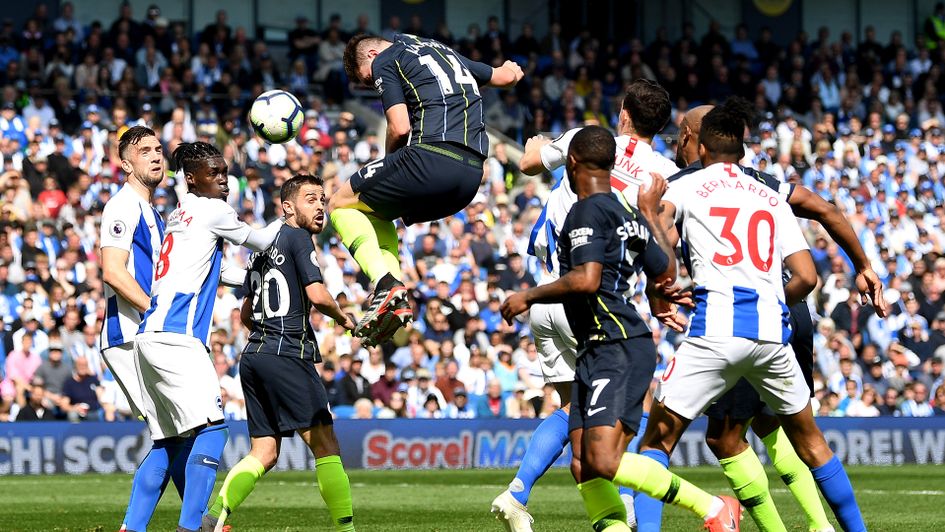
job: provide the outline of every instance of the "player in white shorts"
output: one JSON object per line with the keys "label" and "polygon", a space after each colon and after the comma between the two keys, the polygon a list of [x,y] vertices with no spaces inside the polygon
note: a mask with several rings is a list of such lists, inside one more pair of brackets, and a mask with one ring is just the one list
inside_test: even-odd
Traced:
{"label": "player in white shorts", "polygon": [[[563,407],[537,428],[518,472],[509,487],[493,501],[492,511],[511,531],[530,531],[532,519],[527,512],[526,504],[533,484],[558,457],[568,441],[567,420],[570,404],[571,385],[575,378],[577,344],[561,304],[535,304],[529,310],[529,321],[546,382],[552,383],[561,398]],[[612,189],[632,206],[636,206],[638,191],[652,182],[651,172],[666,177],[679,171],[673,162],[651,148],[652,138],[661,131],[670,118],[671,108],[668,92],[653,81],[639,79],[629,84],[619,116],[615,163],[611,176]],[[550,283],[560,277],[556,249],[560,228],[577,199],[566,172],[552,190],[531,235],[528,252],[537,257],[542,265],[539,285]],[[575,128],[552,140],[539,136],[529,139],[520,163],[521,170],[528,175],[555,170],[565,165],[571,140],[582,128]],[[629,520],[633,521],[633,509],[628,490],[621,490],[627,503]],[[641,431],[646,427],[643,419]]]}
{"label": "player in white shorts", "polygon": [[[865,530],[848,478],[814,422],[806,381],[789,343],[791,336],[789,306],[805,298],[817,283],[817,275],[806,241],[788,204],[777,193],[745,174],[737,164],[743,153],[742,136],[750,118],[749,107],[736,97],[706,114],[702,122],[699,154],[704,168],[673,181],[662,201],[661,220],[671,246],[677,245],[681,235],[694,282],[693,299],[695,303],[687,337],[664,373],[641,448],[671,453],[688,424],[742,377],[747,379],[779,417],[801,459],[808,466],[845,530]],[[666,322],[679,323],[674,309],[667,304],[658,315]],[[785,286],[782,280],[782,261],[794,274]],[[780,522],[775,510],[771,518]]]}
{"label": "player in white shorts", "polygon": [[[103,359],[126,397],[134,415],[143,418],[145,411],[133,353],[134,340],[143,314],[149,307],[154,264],[160,248],[164,230],[164,222],[151,204],[153,193],[164,177],[165,165],[162,145],[152,129],[136,126],[127,130],[119,140],[119,153],[122,169],[127,177],[124,185],[106,204],[103,211],[100,238],[103,279],[105,283],[105,316],[100,338]],[[154,482],[155,471],[169,471],[180,496],[184,490],[183,461],[173,461],[179,450],[177,442],[156,441],[137,469],[133,480],[130,499],[135,504],[129,504],[121,526],[128,530],[143,530],[163,492],[164,482]]]}
{"label": "player in white shorts", "polygon": [[222,262],[224,241],[262,251],[271,244],[282,225],[279,220],[260,230],[254,230],[239,219],[236,212],[225,201],[228,194],[227,166],[219,150],[206,143],[182,143],[173,154],[187,182],[188,190],[169,217],[166,232],[155,267],[151,306],[143,318],[135,344],[135,350],[148,424],[155,438],[193,437],[193,445],[185,468],[186,482],[178,530],[198,530],[213,487],[220,458],[227,440],[219,384],[207,347],[217,286],[220,282],[237,287],[245,280],[245,270],[225,267]]}

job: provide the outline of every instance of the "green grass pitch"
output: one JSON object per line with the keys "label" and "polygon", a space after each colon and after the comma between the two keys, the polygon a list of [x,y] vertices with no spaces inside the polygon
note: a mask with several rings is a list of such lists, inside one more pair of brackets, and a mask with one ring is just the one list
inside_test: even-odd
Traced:
{"label": "green grass pitch", "polygon": [[[503,529],[489,512],[491,499],[506,487],[513,470],[418,471],[373,471],[353,470],[349,472],[352,485],[356,523],[359,531],[499,531]],[[32,530],[105,531],[118,530],[131,481],[128,475],[6,477],[0,480],[0,530]],[[928,531],[945,529],[943,506],[945,466],[857,467],[848,468],[870,531]],[[266,476],[230,521],[235,531],[274,531],[331,530],[330,521],[311,472],[276,472]],[[535,519],[535,531],[590,530],[581,502],[567,470],[557,469],[550,472],[534,489],[529,507]],[[788,530],[806,531],[801,513],[773,471],[769,469],[770,485]],[[170,487],[151,524],[151,531],[175,530],[180,502]],[[728,491],[718,468],[675,469],[688,479],[713,492]],[[664,513],[664,531],[689,531],[702,529],[700,521],[681,509],[670,507]],[[757,530],[746,514],[742,530]],[[224,478],[221,472],[214,494]]]}

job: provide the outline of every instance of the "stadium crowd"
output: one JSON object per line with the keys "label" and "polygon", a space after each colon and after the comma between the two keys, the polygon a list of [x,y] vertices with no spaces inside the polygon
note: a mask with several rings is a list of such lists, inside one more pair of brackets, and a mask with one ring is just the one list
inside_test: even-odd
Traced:
{"label": "stadium crowd", "polygon": [[[182,142],[205,140],[222,148],[231,174],[231,202],[246,221],[258,225],[279,215],[278,186],[295,172],[321,173],[328,193],[385,150],[376,133],[339,105],[357,95],[344,77],[341,58],[347,36],[369,27],[366,16],[347,22],[336,16],[319,32],[302,16],[289,36],[288,61],[276,61],[266,44],[229,25],[223,10],[209,26],[189,34],[182,23],[171,23],[152,5],[140,20],[125,3],[114,21],[83,26],[75,18],[76,5],[65,2],[59,18],[51,20],[43,3],[21,28],[5,20],[0,27],[0,283],[0,421],[44,419],[129,419],[129,408],[96,347],[104,311],[97,247],[103,205],[122,183],[116,140],[129,125],[144,124],[157,130],[168,155]],[[495,16],[455,37],[444,23],[427,35],[416,16],[403,27],[395,16],[385,24],[384,36],[403,31],[438,39],[474,59],[497,65],[511,57],[526,67],[526,77],[515,91],[484,90],[487,123],[517,142],[591,123],[614,127],[624,84],[638,77],[654,78],[667,88],[674,102],[673,119],[654,146],[673,158],[675,126],[688,108],[738,94],[756,102],[759,116],[748,140],[745,163],[810,188],[843,209],[885,284],[894,315],[884,321],[858,301],[848,259],[815,223],[803,223],[822,281],[809,303],[818,317],[815,340],[817,413],[826,416],[945,416],[945,253],[945,44],[945,8],[940,5],[915,43],[904,43],[898,31],[883,45],[869,27],[861,39],[820,28],[814,40],[802,32],[789,43],[774,43],[767,28],[753,41],[743,25],[728,39],[715,22],[703,37],[685,25],[682,38],[671,42],[661,30],[654,41],[607,42],[587,32],[566,37],[554,22],[547,35],[537,37],[527,23],[514,40],[503,32]],[[526,322],[504,323],[498,310],[505,293],[536,284],[538,264],[527,255],[529,236],[554,175],[523,179],[502,143],[496,143],[488,160],[481,191],[467,209],[440,223],[400,227],[402,264],[413,289],[416,321],[387,345],[368,349],[317,312],[311,313],[324,362],[318,366],[337,416],[361,418],[543,417],[557,409],[559,398],[544,382]],[[229,419],[246,418],[238,376],[239,354],[248,337],[238,313],[243,292],[220,287],[217,294],[210,347]],[[299,95],[307,110],[297,141],[270,146],[254,135],[244,118],[255,95],[278,86]],[[329,228],[319,239],[325,284],[346,308],[358,313],[371,287]],[[160,213],[169,214],[185,187],[168,157],[169,172],[154,200]],[[663,370],[679,337],[652,323]],[[226,259],[244,266],[247,252],[230,247]],[[643,313],[649,311],[641,295],[633,296]]]}

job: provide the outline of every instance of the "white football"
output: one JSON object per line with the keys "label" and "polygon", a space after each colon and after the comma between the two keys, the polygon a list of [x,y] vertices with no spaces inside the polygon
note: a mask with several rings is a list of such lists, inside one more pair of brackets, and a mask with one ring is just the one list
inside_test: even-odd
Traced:
{"label": "white football", "polygon": [[249,120],[256,133],[270,143],[285,143],[296,137],[304,118],[301,103],[294,95],[286,91],[277,89],[265,92],[256,98],[249,113]]}

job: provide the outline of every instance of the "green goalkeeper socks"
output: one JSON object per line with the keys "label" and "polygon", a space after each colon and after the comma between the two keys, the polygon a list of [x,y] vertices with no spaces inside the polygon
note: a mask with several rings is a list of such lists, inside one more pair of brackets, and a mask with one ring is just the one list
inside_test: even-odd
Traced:
{"label": "green goalkeeper socks", "polygon": [[626,523],[627,519],[626,507],[621,499],[617,488],[613,483],[601,478],[597,478],[576,485],[581,495],[593,529],[596,532],[608,531],[613,532],[630,530]]}
{"label": "green goalkeeper socks", "polygon": [[230,470],[213,505],[209,508],[208,512],[212,517],[225,520],[227,516],[243,502],[253,490],[257,481],[265,474],[265,468],[259,460],[251,455],[247,455]]}
{"label": "green goalkeeper socks", "polygon": [[646,494],[654,498],[690,510],[704,519],[713,512],[714,497],[685,480],[672,473],[653,459],[636,454],[627,452],[623,456],[613,483],[621,485]]}
{"label": "green goalkeeper socks", "polygon": [[809,530],[826,530],[832,527],[827,517],[820,498],[817,486],[809,468],[800,460],[783,429],[779,428],[762,439],[772,463],[783,481],[787,486],[805,514]]}
{"label": "green goalkeeper socks", "polygon": [[399,280],[403,280],[403,275],[401,270],[399,252],[399,240],[394,222],[381,219],[369,214],[366,215],[371,224],[377,237],[378,244],[384,261],[387,268],[392,275]]}
{"label": "green goalkeeper socks", "polygon": [[727,479],[737,498],[748,511],[760,530],[764,532],[772,531],[785,532],[786,530],[768,490],[768,480],[763,466],[752,448],[748,448],[736,456],[720,460],[720,464]]}
{"label": "green goalkeeper socks", "polygon": [[361,268],[370,279],[373,284],[390,272],[388,261],[384,258],[376,231],[369,215],[352,208],[339,208],[332,211],[329,216],[333,226],[342,241]]}
{"label": "green goalkeeper socks", "polygon": [[340,456],[332,455],[316,459],[316,472],[319,491],[328,509],[336,530],[340,532],[354,531],[351,491],[348,477],[344,470]]}

